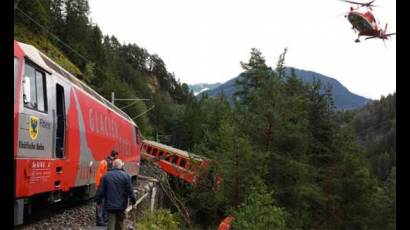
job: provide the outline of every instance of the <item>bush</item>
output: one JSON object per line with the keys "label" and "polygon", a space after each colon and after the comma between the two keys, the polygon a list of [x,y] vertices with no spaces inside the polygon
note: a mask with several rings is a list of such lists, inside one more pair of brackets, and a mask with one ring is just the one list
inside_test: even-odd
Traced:
{"label": "bush", "polygon": [[146,211],[136,225],[136,229],[141,230],[178,230],[180,224],[168,209],[159,209],[152,213],[150,211]]}

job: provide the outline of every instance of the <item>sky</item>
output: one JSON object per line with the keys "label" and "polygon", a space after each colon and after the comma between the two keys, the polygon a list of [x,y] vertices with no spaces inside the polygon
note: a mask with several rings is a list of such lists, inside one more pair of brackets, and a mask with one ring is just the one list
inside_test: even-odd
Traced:
{"label": "sky", "polygon": [[[251,48],[255,47],[261,50],[267,64],[274,67],[284,48],[288,48],[285,62],[286,66],[317,72],[336,79],[353,93],[373,99],[378,99],[382,96],[396,91],[396,37],[394,36],[384,44],[382,40],[377,39],[363,40],[359,43],[354,42],[357,36],[343,14],[349,11],[351,4],[335,0],[164,0],[89,0],[91,21],[100,27],[104,35],[113,35],[122,43],[134,43],[145,49],[151,54],[158,54],[164,61],[169,72],[173,73],[181,82],[190,84],[224,82],[237,76],[243,71],[239,62],[249,60]],[[374,4],[380,6],[373,8],[373,13],[382,26],[388,22],[388,32],[396,32],[396,1],[388,0],[376,0]]]}

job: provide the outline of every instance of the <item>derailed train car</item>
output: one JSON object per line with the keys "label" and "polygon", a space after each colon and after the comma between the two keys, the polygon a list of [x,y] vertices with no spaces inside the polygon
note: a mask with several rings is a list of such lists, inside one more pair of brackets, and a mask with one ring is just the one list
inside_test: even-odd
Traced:
{"label": "derailed train car", "polygon": [[88,198],[95,195],[95,175],[99,161],[103,159],[114,149],[118,151],[120,157],[125,163],[125,168],[134,181],[139,171],[140,153],[142,146],[140,130],[130,117],[61,67],[33,46],[14,41],[14,128],[15,190],[14,221],[15,225],[22,224],[25,215],[30,213],[31,202],[39,200],[46,200],[52,202],[56,202],[69,197]]}
{"label": "derailed train car", "polygon": [[163,171],[189,184],[196,185],[200,179],[207,179],[208,185],[212,186],[212,190],[216,190],[222,181],[221,176],[214,174],[212,170],[208,170],[210,163],[213,164],[215,163],[204,157],[194,154],[169,146],[157,142],[144,139],[143,144],[142,158],[155,162]]}
{"label": "derailed train car", "polygon": [[205,170],[208,166],[209,161],[203,157],[178,149],[157,142],[144,139],[143,142],[143,146],[142,157],[145,159],[153,160],[160,168],[172,176],[177,177],[190,184],[195,184],[198,178],[199,174],[201,170]]}

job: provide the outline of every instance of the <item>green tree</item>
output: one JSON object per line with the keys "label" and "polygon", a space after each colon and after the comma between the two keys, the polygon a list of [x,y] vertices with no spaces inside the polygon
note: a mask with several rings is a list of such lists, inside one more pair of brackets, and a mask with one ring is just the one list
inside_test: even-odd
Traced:
{"label": "green tree", "polygon": [[395,167],[393,167],[389,176],[386,182],[382,183],[381,186],[377,186],[377,191],[373,194],[372,199],[370,204],[371,208],[371,212],[370,214],[371,218],[369,224],[369,229],[389,229],[393,230],[396,229],[396,173]]}
{"label": "green tree", "polygon": [[341,161],[337,163],[333,181],[338,185],[334,185],[335,191],[332,193],[340,199],[335,202],[336,209],[335,211],[340,221],[341,228],[348,229],[366,229],[373,221],[373,217],[371,214],[373,207],[372,197],[373,197],[377,189],[377,183],[376,179],[371,173],[370,165],[366,157],[364,149],[358,145],[353,132],[352,128],[346,128],[339,131],[336,137],[336,143],[339,153],[342,157]]}
{"label": "green tree", "polygon": [[50,11],[49,1],[34,1],[14,0],[14,4],[17,9],[15,9],[15,24],[22,25],[26,26],[32,32],[36,34],[42,35],[46,35],[46,30],[48,30],[50,26]]}
{"label": "green tree", "polygon": [[234,219],[232,223],[232,229],[247,229],[251,230],[268,229],[286,229],[285,218],[286,213],[283,209],[278,207],[274,205],[274,201],[272,197],[272,193],[267,191],[267,187],[262,184],[258,184],[257,187],[252,187],[251,192],[242,204],[231,210]]}
{"label": "green tree", "polygon": [[64,9],[65,15],[64,33],[61,34],[64,42],[69,44],[70,48],[66,46],[60,46],[73,62],[75,64],[82,70],[84,70],[86,65],[86,59],[87,57],[85,40],[87,42],[90,31],[88,16],[89,14],[89,6],[87,0],[74,0],[70,1],[64,1],[65,7]]}
{"label": "green tree", "polygon": [[212,171],[222,178],[222,183],[216,191],[212,191],[211,182],[205,180],[201,185],[196,187],[189,196],[188,200],[194,216],[198,222],[205,226],[210,224],[217,225],[223,217],[228,208],[239,205],[247,196],[250,192],[250,188],[255,181],[266,172],[266,154],[260,152],[258,153],[253,150],[247,138],[241,134],[231,118],[220,120],[220,126],[216,131],[208,130],[201,144],[195,145],[194,152],[207,156],[212,160],[210,166]]}
{"label": "green tree", "polygon": [[262,86],[270,76],[272,72],[271,68],[266,65],[264,57],[262,55],[261,51],[253,47],[251,51],[251,56],[248,63],[241,62],[241,66],[245,71],[238,78],[235,83],[239,90],[233,95],[239,97],[243,103],[243,104],[247,104],[249,101],[249,95],[251,91],[258,88]]}

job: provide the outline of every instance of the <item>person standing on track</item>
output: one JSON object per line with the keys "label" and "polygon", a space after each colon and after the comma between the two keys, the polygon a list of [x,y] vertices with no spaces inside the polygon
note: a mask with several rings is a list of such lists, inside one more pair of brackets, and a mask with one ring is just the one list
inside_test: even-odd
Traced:
{"label": "person standing on track", "polygon": [[107,172],[107,174],[101,179],[101,183],[98,189],[96,194],[96,198],[97,204],[101,204],[104,199],[104,207],[107,211],[108,215],[108,223],[107,230],[124,230],[124,223],[125,215],[124,211],[128,205],[128,199],[130,199],[133,206],[136,202],[136,195],[135,195],[132,187],[131,178],[123,169],[124,162],[119,159],[113,160],[113,169]]}
{"label": "person standing on track", "polygon": [[[113,166],[113,161],[118,158],[118,152],[114,150],[112,150],[111,154],[101,161],[100,161],[96,175],[96,190],[98,190],[101,180],[101,179],[107,172],[108,171],[112,170]],[[104,208],[104,200],[103,200],[101,205],[97,204],[96,207],[96,225],[99,226],[106,226],[107,218],[107,213],[105,209]]]}

